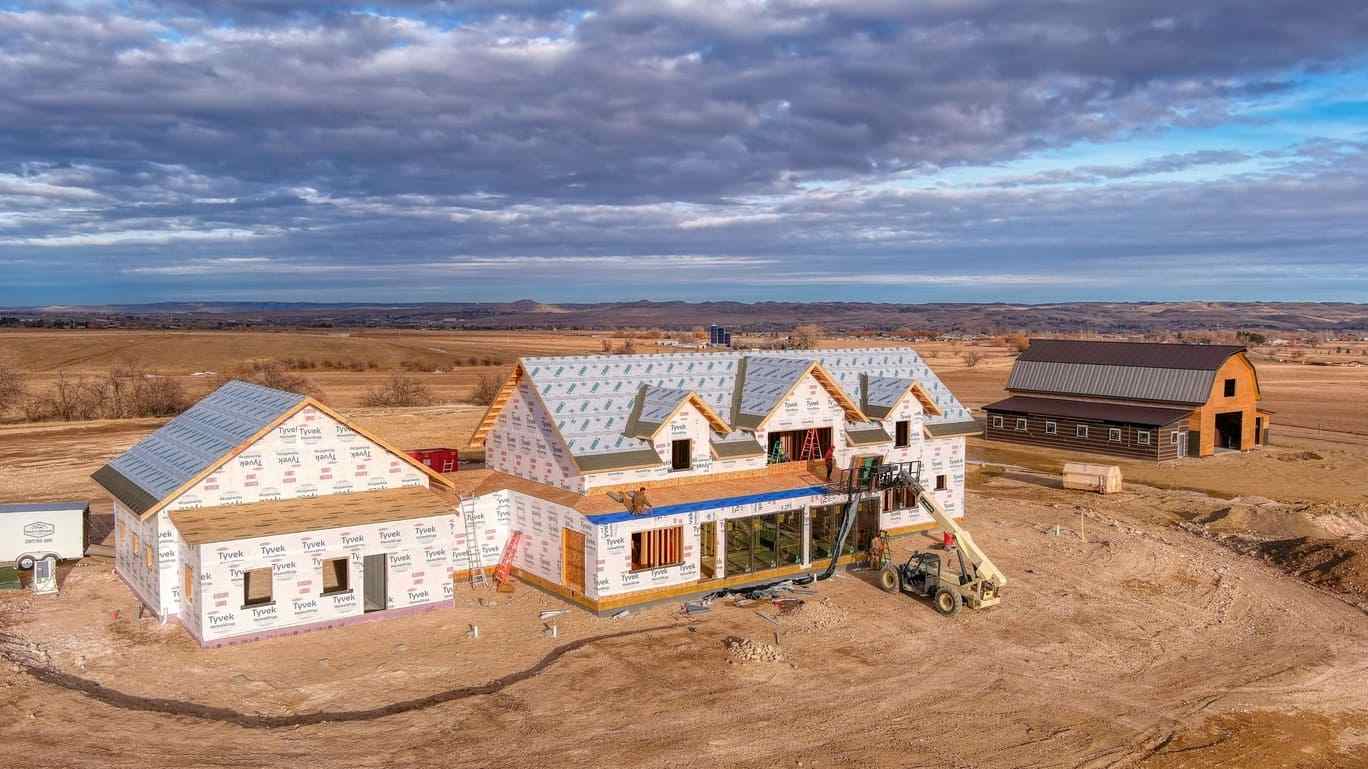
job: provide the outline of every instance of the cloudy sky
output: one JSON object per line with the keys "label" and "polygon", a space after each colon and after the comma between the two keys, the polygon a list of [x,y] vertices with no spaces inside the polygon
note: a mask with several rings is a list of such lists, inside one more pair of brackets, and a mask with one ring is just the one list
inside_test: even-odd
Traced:
{"label": "cloudy sky", "polygon": [[917,0],[703,0],[392,2],[216,0],[0,3],[0,305],[201,300],[349,301],[592,300],[655,298],[1045,301],[1080,299],[1296,299],[1368,301],[1368,5],[1360,0]]}

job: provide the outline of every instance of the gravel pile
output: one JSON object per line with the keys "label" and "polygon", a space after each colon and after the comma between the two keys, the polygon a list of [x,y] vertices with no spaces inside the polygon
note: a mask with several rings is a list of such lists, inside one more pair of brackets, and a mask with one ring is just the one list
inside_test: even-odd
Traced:
{"label": "gravel pile", "polygon": [[735,637],[730,637],[724,640],[729,664],[742,664],[754,662],[781,662],[784,658],[782,651],[777,647],[768,643]]}
{"label": "gravel pile", "polygon": [[789,614],[779,616],[778,621],[785,630],[792,632],[807,632],[827,630],[846,626],[848,622],[847,612],[826,599],[818,601],[808,601]]}

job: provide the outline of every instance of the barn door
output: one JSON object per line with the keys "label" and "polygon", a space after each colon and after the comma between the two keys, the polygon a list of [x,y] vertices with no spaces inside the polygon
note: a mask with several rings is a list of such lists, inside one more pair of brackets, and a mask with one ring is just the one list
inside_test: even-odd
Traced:
{"label": "barn door", "polygon": [[574,593],[581,594],[585,592],[585,536],[581,532],[565,528],[562,535],[562,542],[563,584]]}

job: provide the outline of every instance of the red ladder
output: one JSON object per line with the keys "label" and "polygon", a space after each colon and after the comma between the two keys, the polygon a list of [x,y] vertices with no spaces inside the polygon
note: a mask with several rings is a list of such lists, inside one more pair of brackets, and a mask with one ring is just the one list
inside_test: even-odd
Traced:
{"label": "red ladder", "polygon": [[816,459],[820,458],[821,450],[817,430],[814,428],[809,428],[806,432],[802,447],[797,458],[800,461]]}
{"label": "red ladder", "polygon": [[503,552],[495,572],[496,584],[501,585],[509,580],[513,561],[518,546],[523,536],[522,532],[514,530]]}

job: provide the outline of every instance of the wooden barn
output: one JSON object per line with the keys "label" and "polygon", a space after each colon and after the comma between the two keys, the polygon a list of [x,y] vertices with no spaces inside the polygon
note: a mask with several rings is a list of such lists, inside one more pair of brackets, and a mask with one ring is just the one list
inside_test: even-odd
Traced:
{"label": "wooden barn", "polygon": [[1257,406],[1261,397],[1257,373],[1242,346],[1060,340],[1032,340],[1029,349],[1018,357],[1006,387],[1012,396],[985,406],[986,420],[984,438],[1154,460],[1211,455],[1220,450],[1248,451],[1268,441],[1270,414]]}

